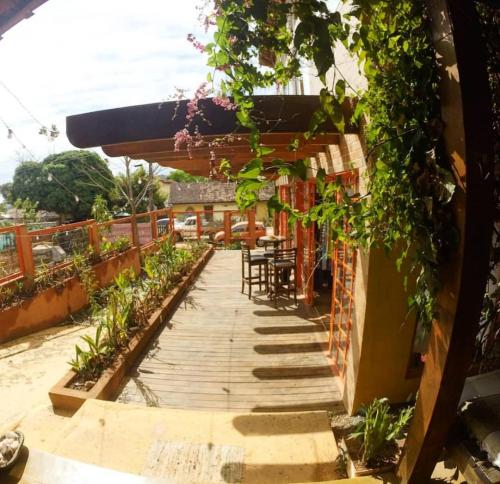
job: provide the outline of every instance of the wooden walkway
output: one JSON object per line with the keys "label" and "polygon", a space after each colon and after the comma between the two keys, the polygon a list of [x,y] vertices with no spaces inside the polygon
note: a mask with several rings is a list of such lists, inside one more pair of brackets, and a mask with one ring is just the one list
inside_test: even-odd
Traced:
{"label": "wooden walkway", "polygon": [[239,251],[217,251],[167,325],[153,342],[139,365],[130,372],[118,400],[122,402],[181,409],[268,412],[322,410],[339,410],[343,409],[335,379],[324,355],[327,339],[324,325],[314,312],[291,305],[275,309],[264,294],[250,300],[241,293],[241,256]]}

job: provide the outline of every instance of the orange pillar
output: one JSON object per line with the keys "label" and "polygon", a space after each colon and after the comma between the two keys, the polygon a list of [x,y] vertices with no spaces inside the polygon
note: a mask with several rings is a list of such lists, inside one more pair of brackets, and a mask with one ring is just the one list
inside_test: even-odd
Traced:
{"label": "orange pillar", "polygon": [[29,286],[34,282],[36,271],[32,249],[32,242],[26,227],[24,224],[17,227],[16,234],[16,241],[19,258],[19,264],[25,278],[25,284]]}
{"label": "orange pillar", "polygon": [[92,248],[94,254],[97,255],[100,253],[100,241],[98,225],[93,221],[88,227],[88,232],[89,244]]}
{"label": "orange pillar", "polygon": [[224,214],[224,242],[225,246],[229,246],[231,239],[231,212],[229,211],[225,211]]}
{"label": "orange pillar", "polygon": [[249,210],[248,212],[247,210],[248,228],[249,235],[248,244],[251,250],[255,248],[256,238],[256,230],[255,221],[256,215],[254,210]]}
{"label": "orange pillar", "polygon": [[152,239],[153,241],[157,239],[158,239],[158,233],[157,216],[157,212],[151,212],[150,215],[151,233]]}
{"label": "orange pillar", "polygon": [[[296,236],[297,258],[297,285],[300,290],[303,286],[303,280],[304,248],[303,227],[301,222],[297,220],[296,225]],[[296,182],[296,199],[295,201],[297,210],[302,213],[304,212],[304,182]]]}
{"label": "orange pillar", "polygon": [[201,238],[202,233],[201,220],[200,213],[198,212],[196,212],[196,225],[197,239],[200,240]]}

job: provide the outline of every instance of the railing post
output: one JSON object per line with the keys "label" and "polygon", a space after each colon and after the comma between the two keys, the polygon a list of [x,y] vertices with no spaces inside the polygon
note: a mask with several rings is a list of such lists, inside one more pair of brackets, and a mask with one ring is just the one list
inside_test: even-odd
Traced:
{"label": "railing post", "polygon": [[230,243],[231,237],[231,212],[229,211],[224,211],[224,243],[227,247]]}
{"label": "railing post", "polygon": [[27,229],[26,225],[21,225],[17,227],[16,234],[17,246],[20,268],[25,279],[25,283],[28,287],[34,282],[36,270],[33,255],[31,239]]}
{"label": "railing post", "polygon": [[202,231],[201,224],[201,220],[200,213],[198,212],[196,212],[196,216],[197,232],[197,239],[199,240],[201,239]]}
{"label": "railing post", "polygon": [[[304,229],[301,222],[297,220],[295,229],[296,231],[297,263],[297,285],[299,289],[302,289],[303,283],[303,279],[304,247]],[[297,182],[296,187],[296,207],[299,212],[304,213],[304,182]]]}
{"label": "railing post", "polygon": [[89,244],[92,248],[93,252],[96,256],[100,254],[100,240],[99,233],[98,224],[94,222],[88,226],[88,232]]}
{"label": "railing post", "polygon": [[138,231],[137,218],[135,214],[131,216],[132,239],[132,245],[135,247],[140,247],[140,244]]}
{"label": "railing post", "polygon": [[174,221],[174,216],[175,216],[172,208],[170,208],[168,213],[169,223],[169,234],[172,238],[174,235],[175,224]]}
{"label": "railing post", "polygon": [[150,213],[150,214],[151,236],[153,241],[157,239],[158,239],[158,227],[157,220],[158,220],[156,211]]}
{"label": "railing post", "polygon": [[248,244],[250,248],[251,249],[255,249],[256,237],[256,230],[255,221],[256,215],[254,210],[249,210],[248,212],[247,210],[248,229],[249,235]]}

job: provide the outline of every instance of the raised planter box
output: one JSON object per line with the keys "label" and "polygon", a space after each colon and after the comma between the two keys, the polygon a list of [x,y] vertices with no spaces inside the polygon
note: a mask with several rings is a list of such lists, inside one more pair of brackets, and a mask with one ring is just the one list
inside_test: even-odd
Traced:
{"label": "raised planter box", "polygon": [[[19,306],[12,307],[0,312],[0,343],[4,342],[42,330],[55,325],[63,321],[71,314],[81,310],[88,304],[88,298],[84,288],[77,277],[71,277],[64,282],[62,286],[47,289],[22,302]],[[109,285],[118,274],[125,269],[130,268],[134,269],[136,273],[140,273],[140,264],[139,249],[131,248],[124,252],[103,261],[93,266],[94,271],[99,287]]]}
{"label": "raised planter box", "polygon": [[116,397],[122,380],[128,370],[135,362],[164,321],[174,312],[179,302],[195,279],[213,254],[213,248],[209,248],[200,258],[191,271],[189,275],[185,276],[165,299],[162,304],[150,317],[146,326],[139,331],[133,336],[124,350],[117,358],[111,367],[105,370],[92,388],[88,391],[68,388],[78,375],[71,370],[48,392],[54,409],[75,412],[88,399],[112,400]]}
{"label": "raised planter box", "polygon": [[389,464],[385,465],[375,468],[366,467],[361,464],[356,464],[355,459],[351,456],[348,445],[344,438],[340,442],[340,446],[343,452],[345,458],[347,475],[351,479],[366,476],[385,473],[393,471],[395,468],[396,464]]}

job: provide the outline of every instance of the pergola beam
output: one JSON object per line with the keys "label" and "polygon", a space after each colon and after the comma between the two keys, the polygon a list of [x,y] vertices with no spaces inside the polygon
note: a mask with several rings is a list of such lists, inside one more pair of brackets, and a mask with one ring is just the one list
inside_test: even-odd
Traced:
{"label": "pergola beam", "polygon": [[[128,156],[137,159],[153,156],[159,153],[170,152],[183,154],[189,157],[188,151],[184,148],[176,152],[173,138],[122,143],[102,146],[103,151],[109,156]],[[292,142],[295,137],[299,138],[301,147],[314,145],[319,146],[338,144],[340,139],[339,134],[335,133],[321,134],[307,140],[303,139],[303,133],[262,133],[261,140],[263,145],[274,147],[281,147],[285,148]],[[203,136],[204,145],[200,148],[194,147],[191,152],[202,152],[207,153],[212,149],[221,149],[225,147],[244,147],[248,149],[249,143],[248,135],[244,134],[238,134],[233,137],[225,140],[224,144],[220,146],[213,145],[223,136]]]}

